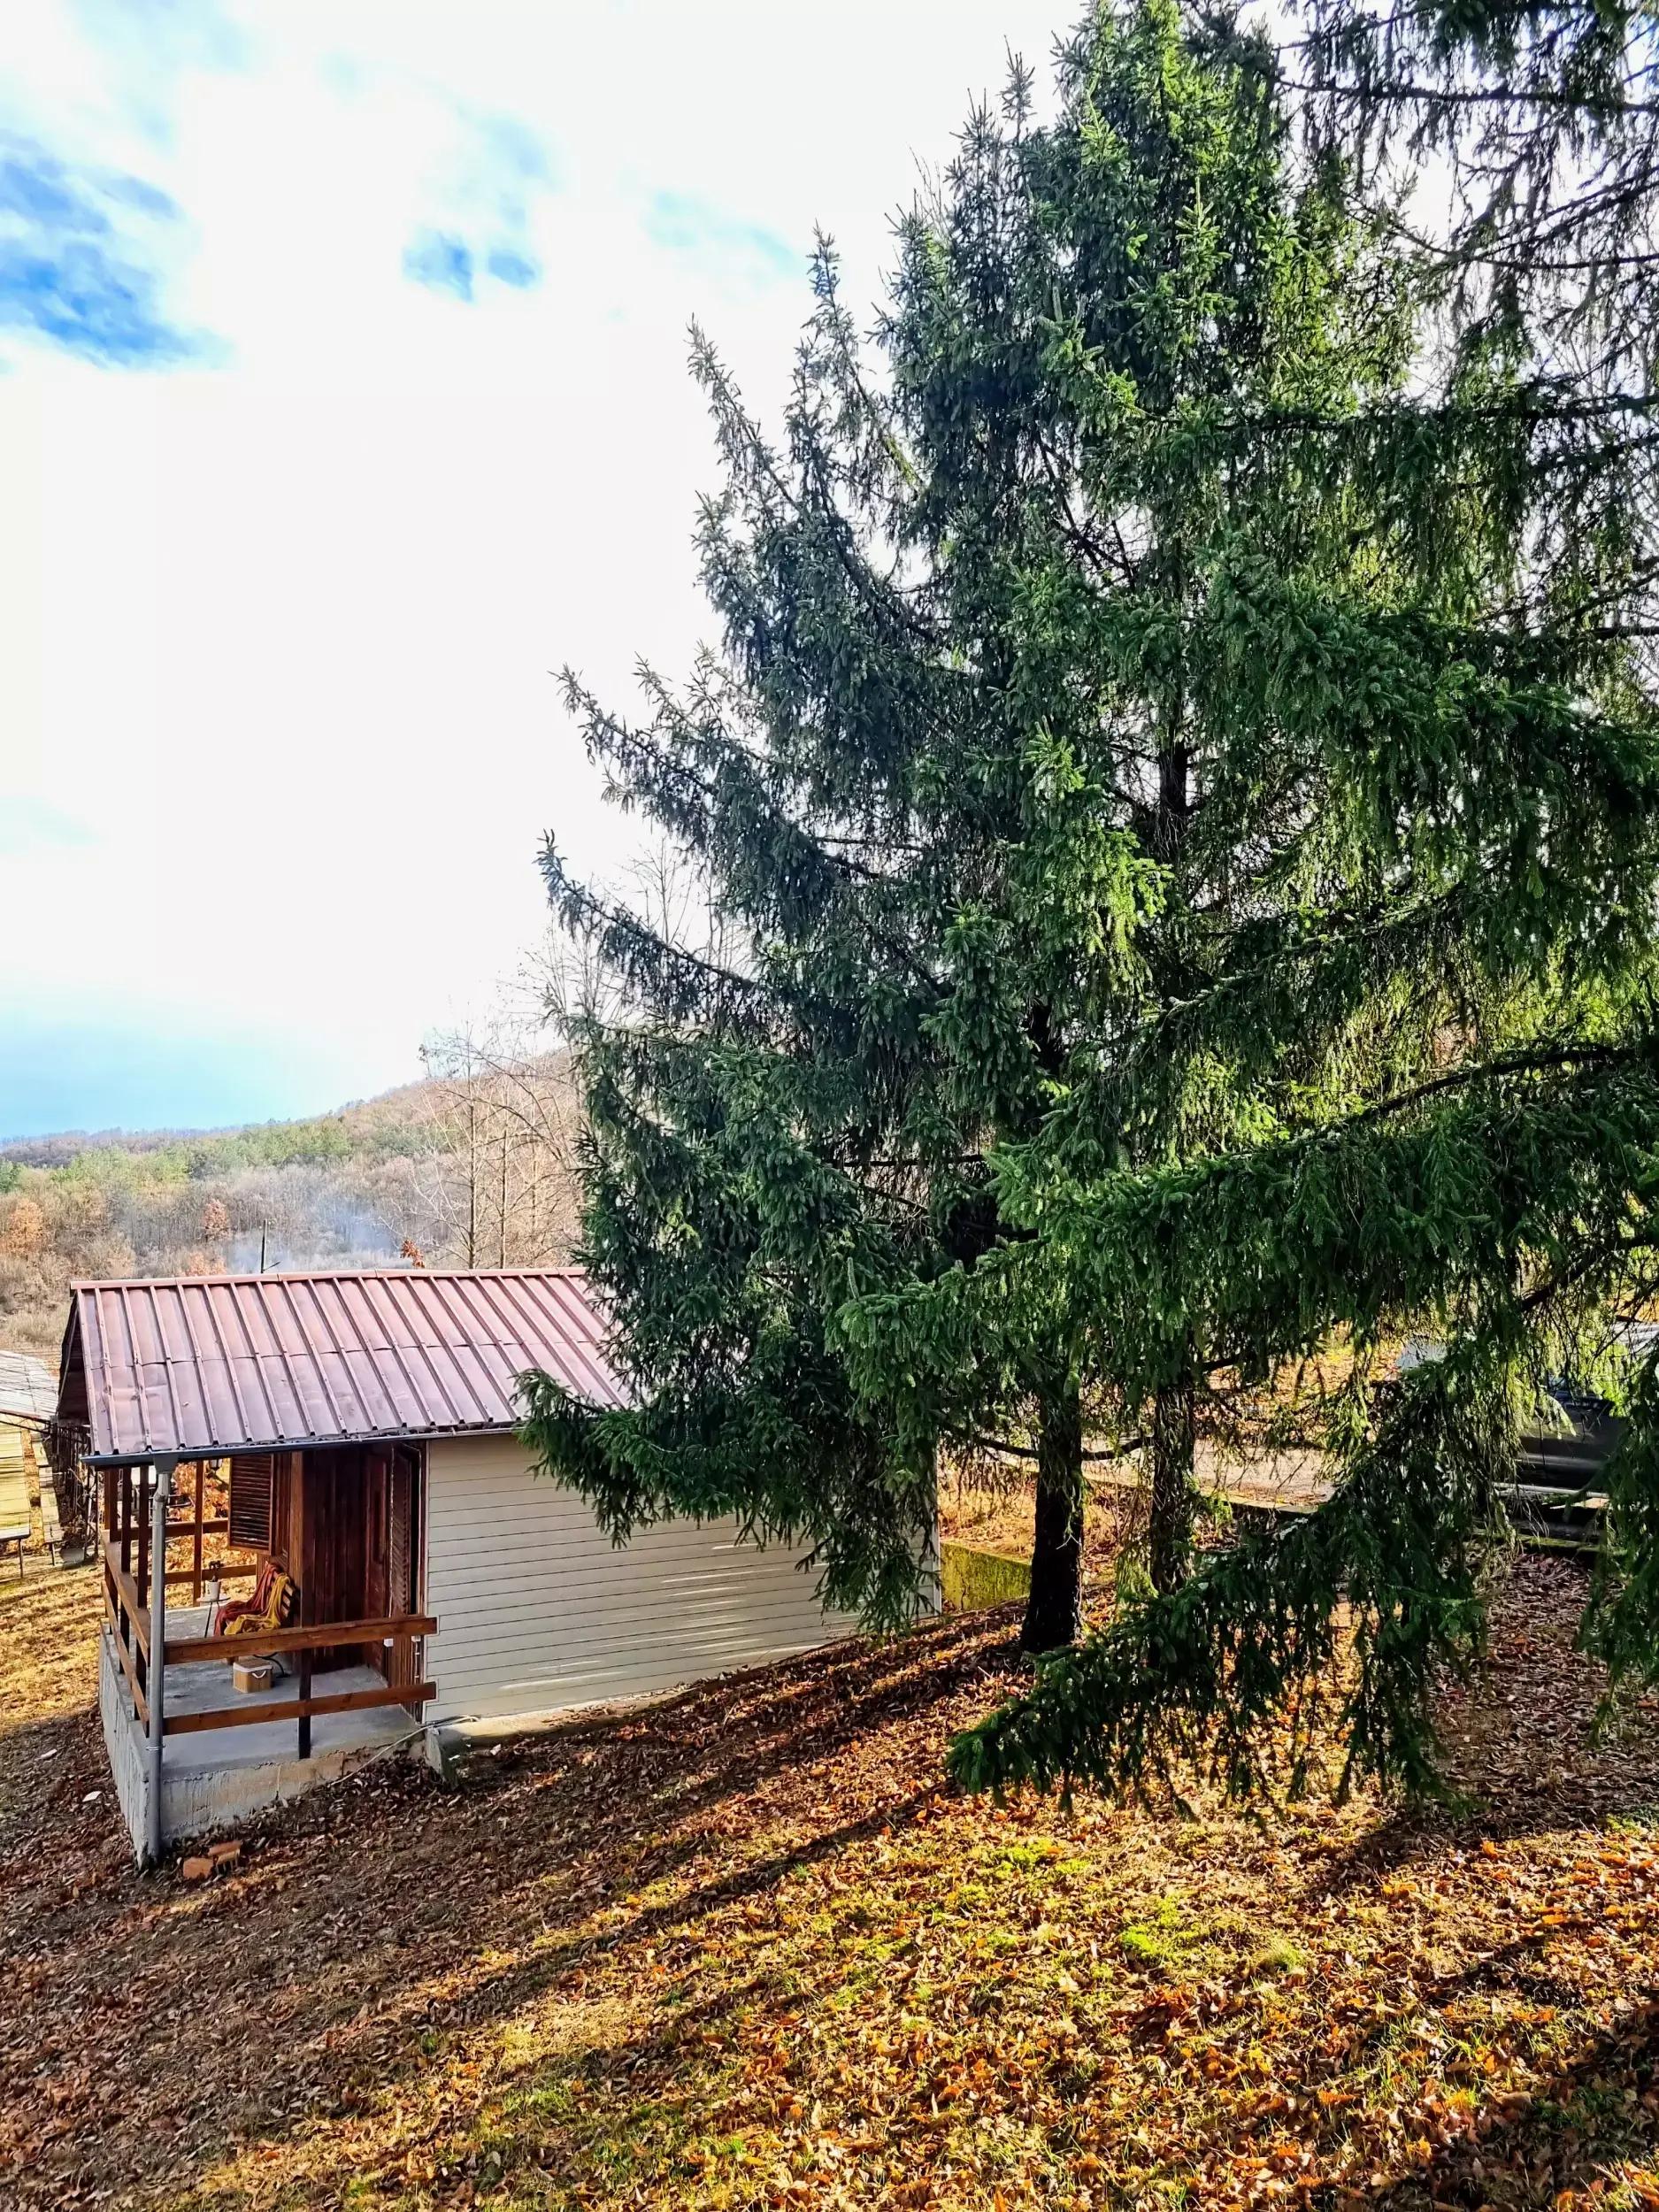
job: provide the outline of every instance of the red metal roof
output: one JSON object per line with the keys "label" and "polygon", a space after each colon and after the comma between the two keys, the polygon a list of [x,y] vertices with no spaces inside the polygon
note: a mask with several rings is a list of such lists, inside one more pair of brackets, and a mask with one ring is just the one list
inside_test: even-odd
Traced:
{"label": "red metal roof", "polygon": [[625,1403],[623,1389],[604,1356],[605,1325],[580,1271],[434,1271],[411,1270],[105,1281],[76,1285],[65,1343],[63,1404],[67,1414],[82,1375],[93,1459],[142,1461],[156,1455],[205,1455],[252,1448],[317,1446],[365,1439],[509,1430],[517,1425],[516,1377],[535,1367],[593,1404],[611,1408]]}

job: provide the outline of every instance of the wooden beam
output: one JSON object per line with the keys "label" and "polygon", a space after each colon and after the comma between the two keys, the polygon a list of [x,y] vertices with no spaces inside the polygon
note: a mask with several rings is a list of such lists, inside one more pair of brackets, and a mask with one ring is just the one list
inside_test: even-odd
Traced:
{"label": "wooden beam", "polygon": [[[235,1578],[256,1577],[259,1571],[257,1564],[242,1566],[232,1564],[221,1564],[219,1577],[221,1581]],[[169,1586],[188,1582],[193,1579],[193,1570],[189,1567],[169,1570],[166,1579]]]}
{"label": "wooden beam", "polygon": [[[141,1469],[136,1517],[137,1560],[135,1578],[139,1611],[147,1611],[149,1601],[150,1516],[148,1508],[151,1470]],[[165,1558],[161,1564],[165,1572]]]}
{"label": "wooden beam", "polygon": [[150,1704],[145,1747],[147,1783],[144,1802],[143,1863],[151,1867],[160,1861],[165,1843],[164,1791],[164,1738],[165,1701],[166,1579],[170,1513],[178,1463],[176,1455],[158,1456],[152,1465],[150,1486],[150,1551],[151,1579],[149,1586],[150,1648],[154,1656],[154,1672],[146,1665],[145,1678]]}
{"label": "wooden beam", "polygon": [[149,1658],[150,1639],[148,1620],[138,1601],[136,1586],[131,1575],[125,1572],[121,1565],[119,1548],[112,1543],[105,1548],[105,1563],[117,1592],[121,1609],[145,1659]]}
{"label": "wooden beam", "polygon": [[173,1713],[164,1717],[165,1733],[191,1733],[330,1714],[425,1702],[435,1695],[435,1683],[426,1681],[401,1688],[390,1686],[307,1698],[250,1704],[239,1708]]}
{"label": "wooden beam", "polygon": [[204,1461],[198,1460],[195,1463],[191,1575],[193,1604],[200,1604],[202,1593],[204,1550],[204,1501],[205,1472]]}
{"label": "wooden beam", "polygon": [[258,1657],[306,1649],[379,1643],[402,1636],[424,1636],[438,1632],[436,1617],[422,1615],[339,1623],[315,1623],[242,1636],[224,1635],[167,1640],[165,1656],[170,1664],[209,1660]]}
{"label": "wooden beam", "polygon": [[131,1652],[120,1634],[120,1616],[107,1582],[103,1592],[105,1609],[112,1632],[111,1640],[122,1668],[134,1704],[135,1716],[148,1731],[148,1704]]}

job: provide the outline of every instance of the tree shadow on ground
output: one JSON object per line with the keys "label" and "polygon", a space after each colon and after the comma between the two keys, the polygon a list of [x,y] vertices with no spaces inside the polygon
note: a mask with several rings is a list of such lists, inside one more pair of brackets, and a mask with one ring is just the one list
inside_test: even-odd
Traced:
{"label": "tree shadow on ground", "polygon": [[[0,2054],[27,2054],[27,2071],[0,2064],[0,2196],[58,2203],[73,2189],[120,2193],[163,2175],[179,2191],[243,2141],[276,2141],[419,2070],[432,2035],[463,2031],[526,2002],[569,1968],[580,1947],[660,1937],[770,1887],[787,1868],[905,1817],[937,1782],[946,1733],[985,1702],[1010,1663],[996,1627],[951,1620],[889,1642],[853,1644],[693,1689],[652,1708],[572,1724],[484,1761],[475,1784],[447,1791],[424,1766],[383,1765],[249,1824],[237,1872],[201,1890],[123,1868],[41,1898],[3,1966],[15,1998]],[[104,2087],[129,2069],[136,2034],[145,2042],[144,2121],[108,2108]],[[835,1762],[833,1789],[813,1777]]]}
{"label": "tree shadow on ground", "polygon": [[[1333,1891],[1405,1871],[1452,1843],[1460,1847],[1501,1847],[1562,1831],[1597,1828],[1621,1818],[1659,1824],[1659,1698],[1643,1697],[1621,1726],[1601,1727],[1600,1705],[1605,1678],[1600,1664],[1574,1647],[1574,1626],[1586,1586],[1586,1571],[1578,1563],[1531,1558],[1502,1598],[1527,1609],[1463,1682],[1446,1686],[1439,1719],[1446,1751],[1446,1801],[1393,1809],[1367,1828],[1349,1851],[1332,1860],[1327,1878]],[[1548,1731],[1517,1726],[1521,1714],[1548,1717]]]}
{"label": "tree shadow on ground", "polygon": [[[167,2201],[242,2205],[262,2170],[296,2173],[294,2203],[328,2200],[356,2155],[378,2162],[396,2132],[376,2116],[418,2108],[448,2058],[484,2049],[515,2019],[583,2033],[582,1976],[626,1993],[635,1955],[684,1955],[717,1916],[764,1905],[792,1868],[819,1863],[917,1817],[938,1790],[948,1736],[1024,1679],[1002,1616],[935,1623],[892,1643],[854,1643],[695,1688],[650,1708],[572,1722],[472,1761],[469,1779],[447,1791],[424,1766],[383,1764],[248,1824],[238,1870],[201,1890],[119,1868],[52,1888],[54,1865],[103,1834],[108,1818],[64,1802],[30,1828],[49,1863],[35,1869],[36,1904],[0,1946],[0,2200],[27,2205],[167,2191]],[[1504,1700],[1530,1663],[1523,1648],[1513,1669],[1479,1681],[1455,1718],[1486,1804],[1448,1829],[1460,1842],[1562,1825],[1567,1804],[1635,1812],[1659,1795],[1644,1759],[1578,1762],[1563,1786],[1529,1785],[1525,1765],[1540,1755]],[[588,2061],[580,2047],[533,2070],[556,2093],[584,2076],[684,2100],[713,2078],[696,2033],[746,1998],[742,1977],[670,2023],[610,2000]],[[1356,1883],[1445,1846],[1448,1816],[1367,1817],[1366,1833],[1346,1851],[1301,1863],[1312,1885]],[[1534,2123],[1507,2108],[1489,2127],[1517,2131],[1516,2170],[1532,2185],[1532,2154],[1563,2139],[1554,2116],[1601,2095],[1588,2055],[1539,2098]],[[1476,1986],[1514,1987],[1540,2004],[1555,2001],[1539,1942],[1497,1948],[1426,1993],[1436,2007]],[[433,2130],[465,2151],[497,2091],[465,2067]],[[1456,2195],[1465,2146],[1445,2147],[1443,2202],[1531,2205],[1546,2198]],[[1610,2156],[1623,2104],[1567,2126]],[[1436,2165],[1417,2194],[1378,2198],[1406,2212],[1430,2202]],[[80,1744],[96,1720],[82,1712],[65,1723]],[[142,2050],[142,2097],[111,2093],[131,2083]],[[1580,1700],[1562,1727],[1581,1736]]]}
{"label": "tree shadow on ground", "polygon": [[[1649,2163],[1659,2143],[1659,2000],[1628,2005],[1627,2016],[1563,2065],[1536,2093],[1479,2111],[1465,2136],[1437,2149],[1417,2174],[1365,2192],[1325,2193],[1312,2199],[1320,2208],[1362,2204],[1383,2212],[1440,2212],[1453,2206],[1471,2212],[1541,2212],[1569,2193],[1571,2203],[1600,2182],[1609,2203],[1622,2201],[1609,2191],[1609,2170]],[[1659,2186],[1640,2182],[1623,2202],[1659,2205]]]}

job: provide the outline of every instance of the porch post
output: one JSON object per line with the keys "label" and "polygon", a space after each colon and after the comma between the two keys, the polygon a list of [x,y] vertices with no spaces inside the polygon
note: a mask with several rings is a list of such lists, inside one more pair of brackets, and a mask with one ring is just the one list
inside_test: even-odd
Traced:
{"label": "porch post", "polygon": [[192,1606],[201,1604],[204,1555],[204,1493],[205,1462],[199,1458],[195,1462],[194,1521],[192,1534]]}
{"label": "porch post", "polygon": [[154,1461],[151,1494],[150,1613],[150,1662],[148,1681],[148,1778],[145,1851],[148,1864],[158,1864],[164,1845],[162,1809],[167,1517],[177,1460],[170,1455]]}

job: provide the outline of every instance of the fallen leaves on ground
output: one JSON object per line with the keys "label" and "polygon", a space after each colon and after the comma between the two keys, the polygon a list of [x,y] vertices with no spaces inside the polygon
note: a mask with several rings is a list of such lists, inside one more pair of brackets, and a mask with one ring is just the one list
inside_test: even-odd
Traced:
{"label": "fallen leaves on ground", "polygon": [[[1517,1569],[1479,1680],[1447,1701],[1461,1805],[1412,1817],[1371,1803],[1308,1804],[1251,1821],[1196,1796],[1194,1817],[1102,1805],[965,1801],[937,1786],[945,1740],[1017,1679],[1007,1617],[941,1624],[894,1645],[849,1647],[700,1688],[662,1706],[479,1755],[453,1790],[414,1765],[381,1766],[250,1824],[241,1862],[208,1885],[132,1872],[96,1786],[90,1578],[38,1578],[0,1609],[0,1933],[7,2001],[0,2023],[0,2200],[261,2212],[289,2208],[621,2207],[1659,2207],[1659,1727],[1650,1709],[1617,1742],[1591,1742],[1598,1671],[1570,1647],[1582,1577],[1564,1563],[1531,1559]],[[38,1760],[70,1762],[43,1797]]]}

